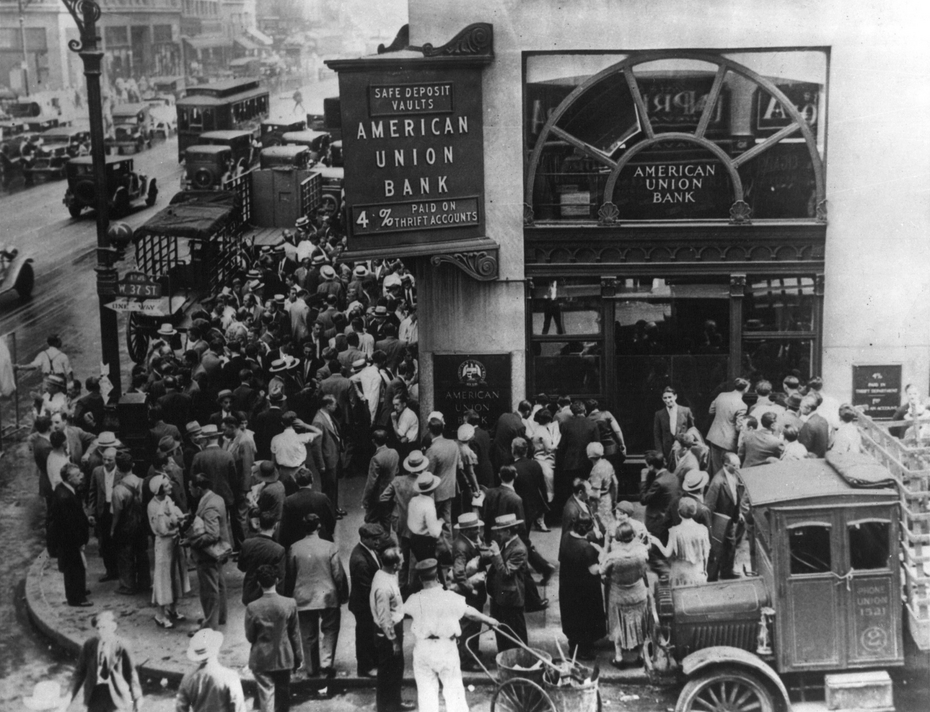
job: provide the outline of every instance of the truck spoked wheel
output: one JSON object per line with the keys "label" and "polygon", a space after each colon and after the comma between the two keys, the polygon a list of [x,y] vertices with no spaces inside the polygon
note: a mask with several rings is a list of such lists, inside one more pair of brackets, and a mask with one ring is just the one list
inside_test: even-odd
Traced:
{"label": "truck spoked wheel", "polygon": [[718,668],[688,681],[680,693],[676,707],[676,712],[774,712],[774,703],[771,695],[765,685],[750,672],[735,668]]}
{"label": "truck spoked wheel", "polygon": [[127,341],[127,348],[130,358],[136,363],[140,363],[144,361],[148,351],[150,336],[140,317],[135,312],[131,312],[128,317],[126,333]]}
{"label": "truck spoked wheel", "polygon": [[490,706],[491,712],[557,712],[552,700],[542,687],[530,680],[523,678],[512,678],[501,684],[496,690],[492,698]]}

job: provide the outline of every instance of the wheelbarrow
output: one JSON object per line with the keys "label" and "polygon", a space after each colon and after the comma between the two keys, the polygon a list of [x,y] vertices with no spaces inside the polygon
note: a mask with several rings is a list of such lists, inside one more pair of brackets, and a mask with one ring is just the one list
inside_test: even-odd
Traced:
{"label": "wheelbarrow", "polygon": [[497,685],[490,704],[490,712],[598,712],[601,706],[598,684],[599,671],[597,667],[591,669],[572,660],[553,661],[548,653],[528,647],[508,625],[491,626],[497,633],[519,647],[500,652],[496,657],[498,672],[497,678],[482,662],[469,643],[482,634],[482,630],[467,639],[466,648],[486,675]]}

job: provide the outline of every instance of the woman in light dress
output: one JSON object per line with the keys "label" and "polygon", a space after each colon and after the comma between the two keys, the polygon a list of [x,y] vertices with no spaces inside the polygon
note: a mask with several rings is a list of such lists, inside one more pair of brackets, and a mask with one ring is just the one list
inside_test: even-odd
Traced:
{"label": "woman in light dress", "polygon": [[862,438],[856,423],[858,419],[858,411],[848,404],[842,404],[839,409],[839,416],[841,423],[834,436],[830,451],[836,453],[862,453]]}
{"label": "woman in light dress", "polygon": [[172,619],[179,621],[185,620],[185,616],[177,611],[177,602],[183,594],[190,591],[190,584],[188,575],[186,558],[180,545],[179,530],[186,517],[170,497],[172,487],[171,482],[164,474],[157,474],[150,481],[149,485],[154,497],[148,504],[147,512],[151,529],[155,536],[153,587],[153,602],[161,608],[161,615],[156,614],[155,621],[160,627],[173,628]]}
{"label": "woman in light dress", "polygon": [[542,408],[532,417],[537,424],[531,439],[534,452],[534,457],[541,465],[546,485],[547,497],[548,502],[552,502],[554,495],[555,454],[561,438],[561,434],[558,423],[553,420],[552,413],[546,408]]}
{"label": "woman in light dress", "polygon": [[710,552],[710,539],[708,529],[693,519],[697,511],[696,501],[687,496],[680,500],[678,507],[681,523],[670,528],[667,546],[662,544],[661,540],[653,536],[652,542],[668,559],[671,567],[670,582],[672,586],[682,586],[707,582],[707,564]]}
{"label": "woman in light dress", "polygon": [[618,484],[614,468],[604,456],[604,447],[599,441],[587,444],[586,455],[593,464],[588,480],[591,488],[591,500],[597,500],[596,514],[607,533],[614,531],[614,524],[613,511],[617,496]]}
{"label": "woman in light dress", "polygon": [[606,579],[608,586],[607,616],[608,620],[608,634],[615,647],[615,654],[611,664],[618,668],[641,664],[641,648],[645,638],[645,620],[647,609],[648,592],[646,584],[646,574],[648,566],[648,549],[636,535],[629,521],[625,521],[617,527],[616,537],[609,550],[601,554],[600,573]]}

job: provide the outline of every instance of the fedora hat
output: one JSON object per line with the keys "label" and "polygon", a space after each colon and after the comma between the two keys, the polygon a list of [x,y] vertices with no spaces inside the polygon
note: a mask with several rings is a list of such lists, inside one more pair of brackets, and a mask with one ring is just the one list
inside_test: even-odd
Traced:
{"label": "fedora hat", "polygon": [[429,461],[420,450],[413,450],[404,460],[403,465],[404,469],[412,473],[421,472],[429,467]]}
{"label": "fedora hat", "polygon": [[180,445],[171,435],[166,435],[161,438],[158,443],[158,451],[164,454],[169,454],[175,451]]}
{"label": "fedora hat", "polygon": [[690,470],[685,475],[682,485],[683,490],[687,492],[700,492],[706,487],[709,481],[709,475],[706,471]]}
{"label": "fedora hat", "polygon": [[325,279],[332,279],[336,278],[336,273],[334,268],[330,265],[325,265],[321,270],[320,275]]}
{"label": "fedora hat", "polygon": [[213,424],[207,424],[202,427],[198,436],[201,439],[211,439],[220,437],[221,433],[219,431],[217,426]]}
{"label": "fedora hat", "polygon": [[445,424],[444,416],[441,412],[437,411],[431,411],[427,418],[427,421],[434,420],[438,421]]}
{"label": "fedora hat", "polygon": [[159,328],[157,332],[158,335],[168,337],[176,335],[178,333],[171,323],[162,323]]}
{"label": "fedora hat", "polygon": [[185,429],[187,435],[193,438],[199,436],[202,430],[201,425],[196,421],[191,421],[186,424]]}
{"label": "fedora hat", "polygon": [[224,637],[221,632],[208,628],[203,628],[195,633],[193,637],[191,638],[187,652],[187,658],[193,662],[201,662],[217,654],[222,646]]}
{"label": "fedora hat", "polygon": [[387,307],[383,305],[379,305],[375,307],[374,314],[377,317],[386,317],[388,313]]}
{"label": "fedora hat", "polygon": [[110,447],[119,447],[123,445],[120,440],[116,438],[115,433],[111,431],[102,431],[97,438],[97,448],[101,450]]}
{"label": "fedora hat", "polygon": [[62,708],[64,701],[68,700],[69,696],[63,696],[60,684],[54,681],[42,681],[35,685],[31,697],[23,697],[23,703],[27,710],[56,710]]}
{"label": "fedora hat", "polygon": [[457,522],[454,526],[455,529],[471,529],[480,527],[484,525],[484,522],[480,520],[477,513],[471,512],[466,512],[458,516]]}
{"label": "fedora hat", "polygon": [[61,388],[66,388],[66,379],[62,375],[56,374],[51,374],[47,376],[47,381],[48,385],[54,385]]}
{"label": "fedora hat", "polygon": [[285,401],[286,397],[285,393],[281,390],[274,390],[268,397],[270,402],[275,403],[280,403]]}
{"label": "fedora hat", "polygon": [[278,478],[278,473],[273,462],[269,460],[263,460],[255,463],[255,475],[261,480],[265,482],[275,482]]}
{"label": "fedora hat", "polygon": [[492,527],[492,531],[504,530],[523,524],[524,520],[517,518],[516,514],[510,513],[496,517],[494,526]]}
{"label": "fedora hat", "polygon": [[418,475],[416,482],[417,492],[420,494],[427,494],[433,492],[440,486],[441,482],[440,478],[427,471],[423,471]]}

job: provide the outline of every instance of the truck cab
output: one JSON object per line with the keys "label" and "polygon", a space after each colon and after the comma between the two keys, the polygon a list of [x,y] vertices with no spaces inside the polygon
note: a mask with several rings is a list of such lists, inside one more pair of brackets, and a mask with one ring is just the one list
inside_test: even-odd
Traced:
{"label": "truck cab", "polygon": [[106,139],[105,143],[108,154],[114,149],[118,154],[122,154],[128,149],[132,149],[134,154],[151,147],[152,137],[152,128],[150,114],[150,107],[148,103],[135,103],[118,105],[112,110],[113,124],[113,135]]}
{"label": "truck cab", "polygon": [[284,144],[305,146],[309,148],[310,152],[310,159],[312,163],[317,163],[321,162],[328,163],[329,159],[329,149],[331,138],[330,134],[324,131],[306,130],[283,133],[282,140]]}
{"label": "truck cab", "polygon": [[306,169],[310,162],[310,151],[306,146],[288,145],[286,146],[276,146],[263,149],[260,155],[260,169],[275,168]]}
{"label": "truck cab", "polygon": [[291,121],[276,119],[268,119],[261,122],[260,135],[260,140],[263,148],[280,145],[284,143],[282,139],[283,135],[289,132],[303,131],[306,127],[305,121]]}
{"label": "truck cab", "polygon": [[255,163],[257,156],[254,144],[253,132],[237,130],[218,130],[202,133],[197,140],[197,145],[227,146],[231,150],[236,172],[240,174],[248,169]]}

